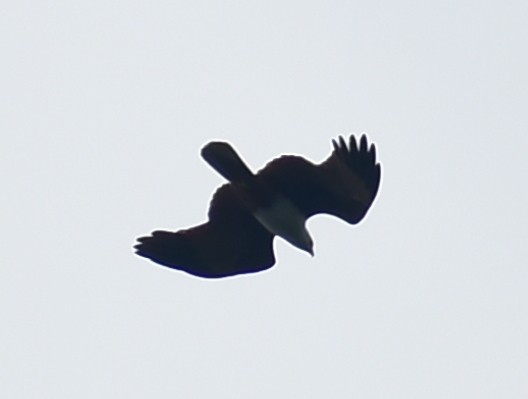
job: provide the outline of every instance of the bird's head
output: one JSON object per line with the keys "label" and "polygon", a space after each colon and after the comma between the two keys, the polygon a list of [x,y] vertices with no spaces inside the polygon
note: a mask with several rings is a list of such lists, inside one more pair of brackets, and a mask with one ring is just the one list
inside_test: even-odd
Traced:
{"label": "bird's head", "polygon": [[303,228],[300,233],[295,236],[284,237],[286,240],[296,247],[308,253],[313,257],[314,256],[313,241],[309,233],[306,228]]}

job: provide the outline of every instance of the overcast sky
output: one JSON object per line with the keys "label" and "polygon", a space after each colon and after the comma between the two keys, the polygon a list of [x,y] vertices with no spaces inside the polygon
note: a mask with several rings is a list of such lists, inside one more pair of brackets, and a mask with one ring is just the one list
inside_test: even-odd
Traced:
{"label": "overcast sky", "polygon": [[[527,6],[526,1],[267,1],[22,1],[5,1],[0,18],[0,168],[1,172],[0,391],[8,398],[528,398],[528,256],[527,174],[528,95]],[[329,156],[333,137],[364,132],[376,143],[382,167],[382,183],[378,197],[365,220],[355,227],[328,216],[316,216],[307,223],[315,242],[315,259],[277,238],[274,244],[278,262],[274,268],[258,274],[210,281],[158,266],[133,254],[134,238],[160,228],[175,230],[203,222],[212,192],[223,180],[199,157],[199,149],[211,139],[229,140],[254,170],[279,154],[296,153],[318,162]]]}

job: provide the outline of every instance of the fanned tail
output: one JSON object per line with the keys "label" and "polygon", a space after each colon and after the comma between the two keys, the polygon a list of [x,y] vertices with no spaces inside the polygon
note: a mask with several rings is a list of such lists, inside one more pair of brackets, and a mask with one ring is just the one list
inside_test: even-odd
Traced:
{"label": "fanned tail", "polygon": [[202,149],[201,154],[208,164],[213,167],[216,171],[229,181],[234,182],[243,181],[251,178],[254,176],[250,169],[245,164],[240,157],[228,143],[224,142],[210,142]]}

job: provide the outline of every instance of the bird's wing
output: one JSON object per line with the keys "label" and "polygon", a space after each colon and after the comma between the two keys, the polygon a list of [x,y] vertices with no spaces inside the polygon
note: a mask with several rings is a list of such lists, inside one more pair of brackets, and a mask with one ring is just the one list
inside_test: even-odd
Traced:
{"label": "bird's wing", "polygon": [[368,145],[366,136],[362,135],[358,145],[355,137],[351,135],[348,143],[340,136],[338,141],[333,141],[334,150],[328,158],[320,164],[316,165],[298,156],[283,156],[269,163],[265,168],[258,172],[257,177],[284,194],[308,217],[315,214],[324,213],[336,216],[352,224],[358,223],[365,215],[375,199],[379,186],[381,174],[380,164],[376,162],[376,152],[374,144]]}
{"label": "bird's wing", "polygon": [[261,271],[270,268],[275,262],[272,245],[273,237],[255,218],[239,199],[231,184],[225,184],[219,188],[213,197],[208,215],[210,220],[203,224],[176,232],[160,231],[154,231],[151,236],[138,238],[139,243],[135,247],[137,254],[162,265],[198,276],[209,278],[216,278]]}

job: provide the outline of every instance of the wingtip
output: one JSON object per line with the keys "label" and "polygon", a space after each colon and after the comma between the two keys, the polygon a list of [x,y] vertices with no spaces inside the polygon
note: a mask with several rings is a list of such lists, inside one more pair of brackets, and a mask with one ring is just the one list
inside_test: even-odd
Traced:
{"label": "wingtip", "polygon": [[346,142],[343,136],[339,136],[339,141],[341,148],[346,150],[347,149],[348,149]]}
{"label": "wingtip", "polygon": [[356,137],[352,134],[349,139],[349,146],[350,150],[348,150],[352,153],[357,153],[358,151],[358,147],[356,139]]}
{"label": "wingtip", "polygon": [[360,140],[360,144],[359,148],[360,152],[367,152],[367,139],[366,134],[363,133],[361,136]]}

